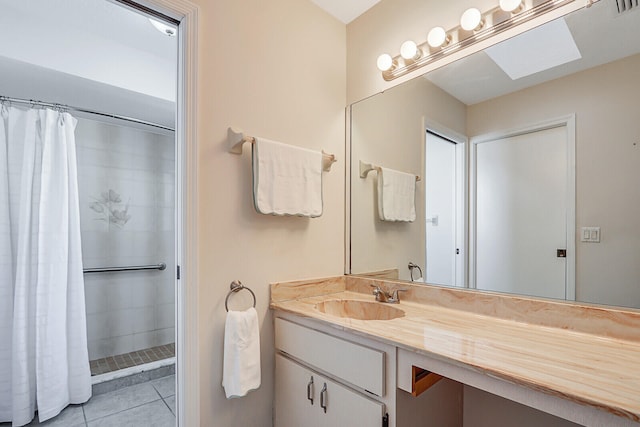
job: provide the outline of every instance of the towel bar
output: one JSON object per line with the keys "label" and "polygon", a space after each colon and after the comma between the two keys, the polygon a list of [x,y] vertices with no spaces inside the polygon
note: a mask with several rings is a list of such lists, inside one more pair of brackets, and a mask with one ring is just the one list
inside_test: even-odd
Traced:
{"label": "towel bar", "polygon": [[[381,169],[381,167],[370,163],[366,163],[361,160],[359,162],[359,174],[360,178],[366,178],[369,172],[375,170],[379,172]],[[416,182],[421,181],[421,177],[417,175],[416,176]]]}
{"label": "towel bar", "polygon": [[253,306],[255,309],[256,303],[256,297],[253,291],[249,288],[245,286],[238,280],[234,280],[230,285],[230,290],[227,295],[225,301],[225,308],[227,312],[229,311],[228,306],[228,301],[231,295],[244,289],[248,290],[251,294],[253,297]]}
{"label": "towel bar", "polygon": [[[246,143],[254,144],[256,142],[256,138],[251,136],[245,136],[241,130],[236,130],[230,127],[229,126],[227,138],[228,151],[233,154],[242,154],[243,145]],[[337,157],[333,154],[327,153],[322,150],[323,162],[323,170],[329,172],[333,163],[337,162]]]}

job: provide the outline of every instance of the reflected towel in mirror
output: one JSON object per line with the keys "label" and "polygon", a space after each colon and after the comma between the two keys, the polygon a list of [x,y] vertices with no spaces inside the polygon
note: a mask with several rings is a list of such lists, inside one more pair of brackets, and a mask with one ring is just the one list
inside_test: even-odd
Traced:
{"label": "reflected towel in mirror", "polygon": [[416,178],[415,175],[402,172],[382,167],[381,166],[377,177],[378,201],[378,208],[379,216],[382,221],[413,222],[416,218],[415,201]]}

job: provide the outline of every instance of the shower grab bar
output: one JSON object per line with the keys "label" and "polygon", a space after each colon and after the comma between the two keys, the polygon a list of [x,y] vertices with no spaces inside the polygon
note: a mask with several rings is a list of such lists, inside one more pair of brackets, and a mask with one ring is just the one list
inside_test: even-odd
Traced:
{"label": "shower grab bar", "polygon": [[160,264],[152,265],[131,266],[117,267],[93,268],[89,268],[83,269],[83,273],[95,273],[112,272],[129,271],[152,270],[166,270],[166,263],[158,263]]}

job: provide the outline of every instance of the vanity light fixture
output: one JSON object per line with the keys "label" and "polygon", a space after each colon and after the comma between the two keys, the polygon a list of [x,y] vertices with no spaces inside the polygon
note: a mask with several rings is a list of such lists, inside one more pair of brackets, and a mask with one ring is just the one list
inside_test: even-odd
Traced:
{"label": "vanity light fixture", "polygon": [[393,70],[395,67],[397,63],[391,56],[391,55],[384,53],[379,56],[377,60],[377,66],[379,70],[385,72],[383,71]]}
{"label": "vanity light fixture", "polygon": [[433,48],[438,48],[443,47],[449,44],[451,40],[451,36],[447,34],[443,27],[435,27],[430,30],[427,37],[427,41],[429,45]]}
{"label": "vanity light fixture", "polygon": [[453,53],[487,39],[559,8],[575,3],[573,10],[588,6],[600,0],[499,0],[499,5],[484,13],[476,8],[467,9],[461,17],[459,26],[447,31],[441,27],[436,27],[430,30],[425,42],[418,44],[411,40],[406,41],[401,45],[400,54],[394,57],[388,54],[383,54],[378,57],[377,62],[378,69],[382,72],[383,80],[390,81],[405,75],[441,59]]}
{"label": "vanity light fixture", "polygon": [[400,49],[400,54],[403,59],[407,60],[414,61],[418,59],[422,56],[422,52],[417,46],[415,42],[411,40],[406,40],[408,41],[403,42]]}
{"label": "vanity light fixture", "polygon": [[484,21],[481,12],[476,8],[468,8],[462,15],[460,21],[460,25],[463,30],[468,31],[479,31],[484,25]]}
{"label": "vanity light fixture", "polygon": [[500,7],[503,11],[508,12],[515,14],[521,12],[524,8],[522,0],[500,0]]}

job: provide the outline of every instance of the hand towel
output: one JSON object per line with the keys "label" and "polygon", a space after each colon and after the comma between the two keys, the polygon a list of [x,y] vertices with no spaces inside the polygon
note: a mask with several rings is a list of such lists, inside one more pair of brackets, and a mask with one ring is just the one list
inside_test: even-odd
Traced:
{"label": "hand towel", "polygon": [[378,175],[378,209],[380,220],[387,221],[412,222],[416,219],[415,202],[415,197],[416,179],[415,175],[397,171],[386,168],[380,168]]}
{"label": "hand towel", "polygon": [[257,137],[253,147],[253,169],[254,203],[256,209],[259,213],[277,215],[292,215],[312,217],[320,217],[323,211],[322,188],[322,152],[292,146]]}
{"label": "hand towel", "polygon": [[256,309],[252,307],[245,311],[228,311],[225,324],[223,370],[223,378],[222,383],[227,398],[243,397],[249,392],[258,388],[261,383],[260,350],[259,325]]}

